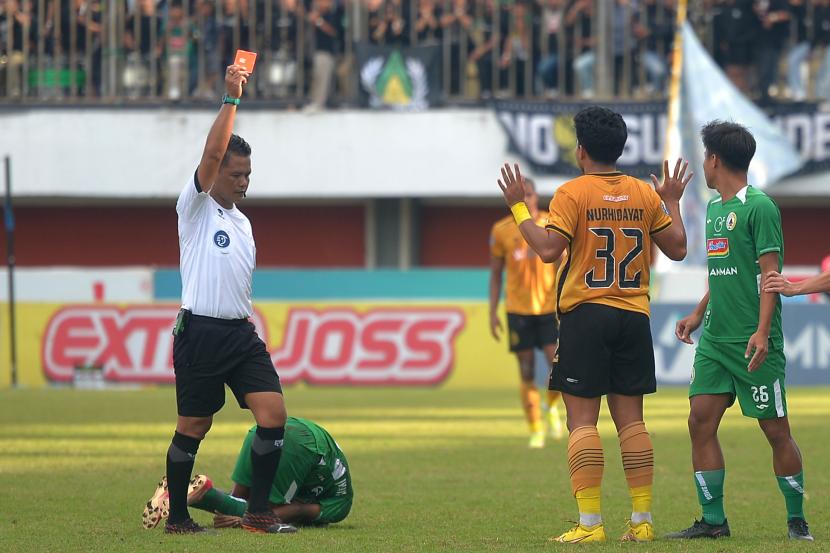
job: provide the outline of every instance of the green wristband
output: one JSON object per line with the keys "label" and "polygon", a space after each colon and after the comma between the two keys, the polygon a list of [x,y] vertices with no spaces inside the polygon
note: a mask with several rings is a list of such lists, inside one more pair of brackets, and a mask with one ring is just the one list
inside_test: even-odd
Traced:
{"label": "green wristband", "polygon": [[222,98],[222,104],[232,104],[238,106],[240,105],[240,99],[231,97],[226,94],[224,94]]}

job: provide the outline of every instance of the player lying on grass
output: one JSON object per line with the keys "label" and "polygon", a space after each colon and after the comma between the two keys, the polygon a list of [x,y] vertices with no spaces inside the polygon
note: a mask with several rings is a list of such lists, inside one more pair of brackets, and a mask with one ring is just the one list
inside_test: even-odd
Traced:
{"label": "player lying on grass", "polygon": [[709,289],[694,312],[677,323],[676,336],[682,343],[693,344],[690,334],[703,325],[703,333],[697,345],[689,390],[690,404],[689,426],[695,484],[703,516],[689,527],[666,537],[680,539],[728,537],[730,532],[723,505],[725,462],[718,438],[718,430],[725,411],[737,400],[744,416],[756,418],[771,447],[774,474],[785,501],[789,538],[813,541],[803,512],[804,478],[801,453],[790,431],[785,384],[785,359],[780,299],[777,293],[768,292],[761,275],[782,270],[784,254],[784,244],[780,212],[773,200],[760,190],[748,185],[748,169],[756,150],[756,140],[746,128],[735,123],[714,121],[703,127],[702,138],[705,149],[704,173],[707,186],[720,194],[708,203],[706,215],[706,236]]}
{"label": "player lying on grass", "polygon": [[[281,461],[270,492],[269,499],[272,511],[285,523],[318,524],[336,523],[346,518],[350,511],[353,499],[352,485],[346,457],[328,432],[312,421],[288,416],[286,427]],[[248,432],[241,449],[232,476],[234,487],[230,494],[217,490],[207,476],[198,475],[191,480],[188,495],[188,506],[217,514],[213,524],[217,527],[238,527],[245,512],[252,479],[250,454],[255,434],[255,427]],[[167,478],[163,478],[155,492],[144,508],[143,525],[150,530],[168,515]]]}

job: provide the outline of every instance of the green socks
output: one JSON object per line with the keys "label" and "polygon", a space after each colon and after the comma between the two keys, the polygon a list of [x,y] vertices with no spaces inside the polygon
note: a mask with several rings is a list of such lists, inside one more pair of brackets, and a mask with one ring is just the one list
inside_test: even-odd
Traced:
{"label": "green socks", "polygon": [[713,525],[722,525],[726,519],[723,504],[723,486],[725,475],[725,469],[710,471],[695,471],[694,476],[699,502],[702,507],[704,521]]}
{"label": "green socks", "polygon": [[232,496],[219,490],[212,488],[206,492],[203,498],[198,502],[190,506],[198,509],[207,511],[212,513],[217,512],[228,515],[240,516],[244,516],[247,506],[247,501]]}
{"label": "green socks", "polygon": [[787,511],[788,519],[799,518],[804,518],[803,509],[804,481],[803,471],[795,475],[791,476],[776,476],[779,487],[784,497]]}

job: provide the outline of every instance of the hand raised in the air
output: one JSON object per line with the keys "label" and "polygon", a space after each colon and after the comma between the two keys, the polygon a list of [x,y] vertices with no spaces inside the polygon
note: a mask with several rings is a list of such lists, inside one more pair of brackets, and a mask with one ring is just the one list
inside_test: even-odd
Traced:
{"label": "hand raised in the air", "polygon": [[524,179],[520,172],[518,164],[514,164],[515,170],[515,175],[509,164],[505,163],[501,170],[502,180],[498,180],[498,184],[503,193],[506,203],[510,207],[517,203],[524,201],[525,197]]}
{"label": "hand raised in the air", "polygon": [[231,65],[227,67],[225,78],[225,86],[227,95],[233,98],[240,98],[243,90],[243,85],[247,84],[247,79],[251,73],[236,65]]}
{"label": "hand raised in the air", "polygon": [[673,173],[669,173],[669,164],[668,160],[664,160],[663,171],[663,180],[662,185],[654,174],[650,175],[657,193],[664,202],[678,202],[681,198],[686,187],[693,177],[695,173],[691,172],[687,175],[688,161],[684,162],[681,158],[678,158]]}

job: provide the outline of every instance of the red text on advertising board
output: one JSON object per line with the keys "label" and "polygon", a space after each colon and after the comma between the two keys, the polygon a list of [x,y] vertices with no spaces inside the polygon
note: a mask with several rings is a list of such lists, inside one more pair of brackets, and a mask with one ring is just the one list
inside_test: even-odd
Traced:
{"label": "red text on advertising board", "polygon": [[348,309],[331,309],[320,311],[309,309],[294,309],[289,312],[282,346],[272,356],[282,381],[286,383],[301,381],[317,384],[385,385],[408,384],[430,385],[442,382],[450,373],[454,364],[455,338],[464,325],[465,317],[460,310],[448,308],[414,308],[380,308],[361,313]]}
{"label": "red text on advertising board", "polygon": [[[42,344],[42,358],[46,376],[53,381],[72,381],[74,368],[92,366],[102,368],[106,380],[124,382],[147,382],[162,383],[175,381],[172,365],[172,327],[178,311],[178,306],[130,306],[123,308],[95,305],[65,307],[54,314],[47,325]],[[264,329],[258,313],[252,318],[258,330]]]}
{"label": "red text on advertising board", "polygon": [[[281,346],[272,356],[282,381],[287,384],[300,381],[319,384],[362,385],[430,385],[442,382],[450,373],[454,364],[455,338],[466,322],[463,312],[456,308],[379,308],[360,313],[350,309],[336,308],[323,310],[297,309],[289,311]],[[172,364],[172,326],[178,310],[178,306],[129,306],[122,308],[104,305],[64,307],[54,314],[47,325],[42,343],[42,356],[45,374],[51,381],[72,381],[75,368],[90,366],[101,367],[107,381],[142,383],[171,383],[175,380]],[[262,316],[257,310],[252,320],[262,339],[268,343]]]}

